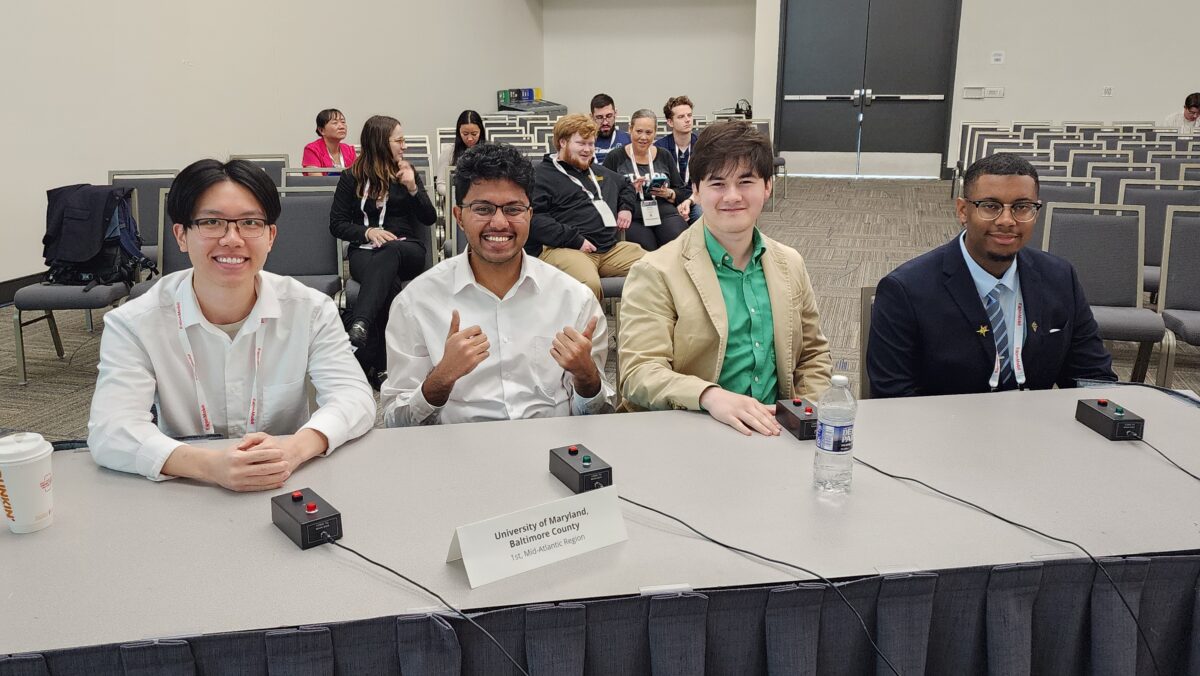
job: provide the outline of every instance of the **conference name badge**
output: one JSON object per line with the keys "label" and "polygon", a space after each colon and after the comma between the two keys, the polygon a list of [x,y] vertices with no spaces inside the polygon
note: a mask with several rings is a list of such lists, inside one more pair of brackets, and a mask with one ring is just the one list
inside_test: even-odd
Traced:
{"label": "conference name badge", "polygon": [[661,224],[661,219],[656,198],[640,201],[640,207],[644,226],[656,226]]}
{"label": "conference name badge", "polygon": [[626,540],[627,534],[615,487],[609,486],[455,528],[446,562],[462,559],[471,589],[476,587],[596,550]]}

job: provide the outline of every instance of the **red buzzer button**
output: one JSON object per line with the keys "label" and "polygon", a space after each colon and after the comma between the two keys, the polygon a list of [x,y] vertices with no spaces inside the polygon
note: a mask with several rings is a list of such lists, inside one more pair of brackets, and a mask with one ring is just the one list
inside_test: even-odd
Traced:
{"label": "red buzzer button", "polygon": [[1102,407],[1107,406],[1109,400],[1105,399],[1098,399],[1097,404]]}
{"label": "red buzzer button", "polygon": [[310,514],[316,513],[319,510],[315,502],[308,502],[305,507],[305,511]]}
{"label": "red buzzer button", "polygon": [[574,445],[570,445],[567,450],[570,455],[576,455],[578,452],[578,447]]}
{"label": "red buzzer button", "polygon": [[814,412],[811,406],[806,406],[805,409],[805,415],[810,415]]}
{"label": "red buzzer button", "polygon": [[303,493],[300,491],[294,491],[291,495],[292,501],[297,502],[301,501],[303,498]]}
{"label": "red buzzer button", "polygon": [[793,405],[799,405],[802,403],[802,399],[796,398],[792,400]]}

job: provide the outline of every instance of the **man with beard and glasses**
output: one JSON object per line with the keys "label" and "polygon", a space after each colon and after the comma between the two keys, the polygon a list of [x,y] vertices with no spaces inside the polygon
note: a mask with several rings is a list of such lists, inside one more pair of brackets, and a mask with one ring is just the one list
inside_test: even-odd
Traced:
{"label": "man with beard and glasses", "polygon": [[603,376],[608,346],[607,325],[598,302],[583,284],[523,251],[530,227],[533,166],[511,146],[484,143],[465,151],[456,163],[454,215],[468,238],[468,250],[435,266],[408,285],[393,302],[386,334],[388,378],[380,390],[388,427],[603,413],[613,411],[615,392]]}
{"label": "man with beard and glasses", "polygon": [[900,266],[879,282],[873,307],[867,357],[867,372],[873,397],[916,396],[1075,386],[1077,379],[1116,380],[1109,355],[1099,336],[1097,326],[1072,264],[1052,254],[1024,247],[1032,233],[1040,205],[1036,170],[1025,160],[1006,152],[979,159],[965,172],[963,194],[956,202],[957,217],[965,230],[949,242]]}
{"label": "man with beard and glasses", "polygon": [[631,140],[630,135],[617,127],[616,122],[617,113],[614,100],[607,94],[601,93],[594,96],[590,103],[591,116],[597,127],[594,158],[595,164],[602,164],[609,152],[618,147],[629,144]]}
{"label": "man with beard and glasses", "polygon": [[555,124],[552,138],[558,153],[547,155],[535,171],[535,184],[532,195],[533,213],[530,238],[524,249],[587,285],[598,299],[602,297],[600,281],[601,277],[624,277],[645,252],[638,244],[618,240],[618,232],[629,228],[638,202],[634,189],[625,177],[601,165],[592,165],[597,127],[592,120],[581,114],[563,116]]}

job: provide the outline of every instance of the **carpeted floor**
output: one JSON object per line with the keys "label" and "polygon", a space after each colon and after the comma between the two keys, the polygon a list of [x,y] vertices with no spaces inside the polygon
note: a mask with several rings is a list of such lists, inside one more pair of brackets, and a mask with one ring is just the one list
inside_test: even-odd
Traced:
{"label": "carpeted floor", "polygon": [[[947,183],[937,181],[818,179],[791,178],[788,182],[786,200],[780,191],[774,210],[764,213],[759,224],[766,234],[798,249],[804,255],[817,295],[824,329],[830,340],[836,367],[857,384],[860,287],[872,285],[899,264],[948,240],[957,230]],[[24,328],[29,384],[17,386],[15,350],[10,329],[0,329],[0,427],[34,430],[53,440],[86,437],[86,424],[90,406],[103,323],[100,312],[96,312],[96,333],[85,331],[83,311],[56,313],[66,355],[61,361],[56,356],[44,321]],[[1200,350],[1183,344],[1178,351],[1173,386],[1200,391]],[[1128,378],[1136,350],[1133,344],[1113,344],[1112,348],[1119,377]],[[11,328],[14,311],[12,307],[0,308],[0,323]],[[615,359],[609,358],[610,377],[614,377]],[[1155,352],[1150,378],[1154,376],[1158,356]]]}

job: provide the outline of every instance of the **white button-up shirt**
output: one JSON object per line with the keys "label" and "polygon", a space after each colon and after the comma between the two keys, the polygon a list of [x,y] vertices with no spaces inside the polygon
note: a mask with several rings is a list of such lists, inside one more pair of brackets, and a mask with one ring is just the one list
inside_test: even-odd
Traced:
{"label": "white button-up shirt", "polygon": [[[501,300],[475,280],[466,252],[440,263],[411,282],[392,303],[386,334],[388,378],[381,391],[387,426],[401,426],[589,414],[613,411],[616,392],[603,376],[608,348],[607,324],[597,300],[586,286],[550,265],[523,253],[520,277]],[[455,384],[444,407],[434,407],[423,397],[422,383],[443,356],[453,309],[460,313],[460,328],[480,326],[489,343],[489,356]],[[573,378],[549,354],[556,333],[571,325],[582,333],[591,317],[598,318],[592,341],[592,359],[601,376],[601,391],[589,399],[574,392]]]}
{"label": "white button-up shirt", "polygon": [[[204,318],[192,287],[191,269],[163,276],[146,294],[106,314],[100,353],[99,374],[90,412],[88,444],[94,460],[104,467],[142,474],[156,481],[169,478],[160,472],[167,459],[182,443],[174,438],[205,434],[200,408],[201,396],[208,401],[205,409],[216,434],[235,439],[252,430],[283,436],[308,427],[326,436],[330,451],[372,428],[376,409],[372,392],[354,355],[332,299],[290,278],[261,271],[256,279],[257,300],[234,339]],[[318,409],[310,415],[305,376],[314,384]],[[191,375],[181,326],[194,357],[200,388]],[[255,423],[250,423],[251,388],[257,381]],[[158,411],[157,427],[152,420],[151,405]],[[261,348],[261,358],[256,370],[254,352]]]}

